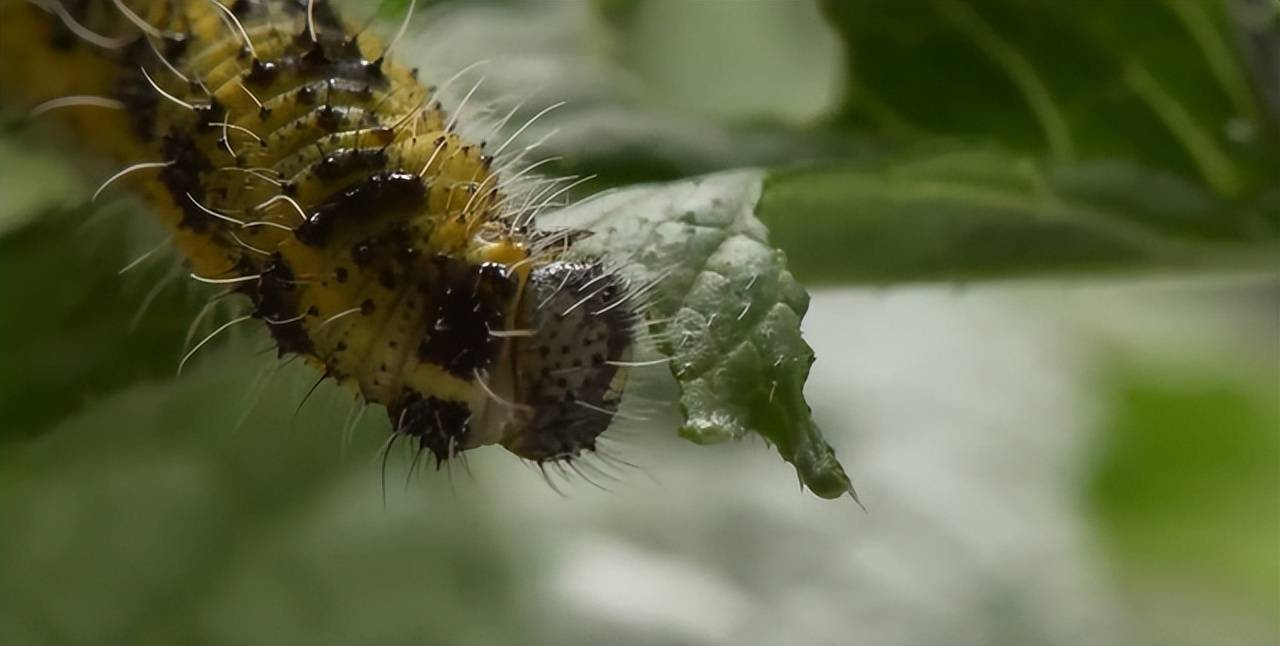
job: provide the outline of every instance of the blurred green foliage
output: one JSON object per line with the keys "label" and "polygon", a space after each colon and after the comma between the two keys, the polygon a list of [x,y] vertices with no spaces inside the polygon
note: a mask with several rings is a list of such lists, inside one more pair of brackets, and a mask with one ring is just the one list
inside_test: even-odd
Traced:
{"label": "blurred green foliage", "polygon": [[136,251],[130,235],[131,226],[119,226],[121,220],[135,217],[140,207],[133,205],[132,212],[87,208],[71,211],[46,210],[36,213],[32,224],[0,239],[0,289],[12,313],[0,317],[0,357],[4,357],[0,378],[0,419],[0,442],[29,437],[68,415],[77,413],[86,403],[138,380],[172,375],[185,332],[193,314],[197,289],[185,290],[176,288],[177,269],[169,252],[121,277],[117,272],[147,250]]}
{"label": "blurred green foliage", "polygon": [[[263,406],[238,426],[247,394],[262,368],[250,360],[252,344],[238,344],[233,350],[204,362],[181,379],[136,386],[99,401],[91,411],[73,417],[42,438],[0,452],[0,571],[0,644],[230,644],[489,643],[518,641],[517,592],[503,555],[511,549],[456,497],[442,473],[414,481],[412,487],[430,489],[431,510],[414,505],[397,452],[386,504],[380,504],[378,463],[372,459],[382,438],[381,420],[370,419],[349,438],[341,437],[339,421],[349,408],[346,393],[326,387],[295,415],[310,379],[301,365],[271,375],[264,398],[289,405]],[[481,606],[505,609],[492,616],[473,610]]]}
{"label": "blurred green foliage", "polygon": [[[1158,595],[1162,589],[1206,589],[1220,591],[1244,616],[1273,614],[1280,606],[1280,553],[1280,471],[1280,374],[1272,374],[1260,383],[1197,373],[1168,375],[1132,367],[1117,369],[1108,386],[1112,394],[1107,423],[1099,437],[1103,457],[1089,483],[1088,494],[1119,567],[1139,585],[1151,585]],[[1178,620],[1165,627],[1176,631]]]}

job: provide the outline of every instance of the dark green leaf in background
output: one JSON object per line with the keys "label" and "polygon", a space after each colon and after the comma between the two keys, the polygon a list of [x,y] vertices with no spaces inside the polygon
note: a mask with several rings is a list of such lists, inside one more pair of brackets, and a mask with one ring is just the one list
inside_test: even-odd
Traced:
{"label": "dark green leaf in background", "polygon": [[938,280],[1006,279],[1037,275],[1078,275],[1113,272],[1190,271],[1274,271],[1280,263],[1280,207],[1237,208],[1185,179],[1118,161],[1057,165],[994,149],[941,149],[852,163],[773,172],[766,181],[758,214],[769,229],[771,242],[789,253],[793,271],[806,283],[883,284]]}
{"label": "dark green leaf in background", "polygon": [[840,122],[845,127],[907,139],[946,136],[980,137],[1058,161],[1120,159],[1202,180],[1217,193],[1230,197],[1253,194],[1275,185],[1280,162],[1276,117],[1267,113],[1235,48],[1226,2],[1205,0],[1094,1],[930,0],[899,2],[828,0],[823,4],[834,25],[844,34],[851,77]]}
{"label": "dark green leaf in background", "polygon": [[0,309],[0,381],[0,420],[0,442],[33,436],[64,417],[79,411],[88,401],[120,389],[137,380],[172,376],[182,352],[183,338],[196,310],[196,288],[176,279],[181,275],[171,252],[165,249],[122,276],[118,272],[149,250],[132,235],[136,230],[137,204],[105,210],[86,206],[71,210],[38,210],[34,223],[0,239]]}

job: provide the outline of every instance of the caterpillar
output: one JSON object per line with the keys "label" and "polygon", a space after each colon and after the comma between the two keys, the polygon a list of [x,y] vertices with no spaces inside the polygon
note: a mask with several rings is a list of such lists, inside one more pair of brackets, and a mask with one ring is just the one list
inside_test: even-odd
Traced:
{"label": "caterpillar", "polygon": [[147,200],[196,278],[247,300],[252,309],[218,329],[255,319],[267,327],[281,357],[297,355],[368,402],[384,406],[395,435],[411,437],[440,464],[472,448],[497,444],[525,460],[564,463],[592,450],[618,410],[638,332],[637,291],[602,260],[569,254],[579,231],[541,231],[531,225],[538,202],[514,188],[518,161],[463,135],[458,112],[444,109],[434,88],[392,56],[399,36],[388,43],[345,20],[330,0],[0,0],[0,91],[6,100],[60,120],[97,154],[125,165],[103,186],[126,183]]}

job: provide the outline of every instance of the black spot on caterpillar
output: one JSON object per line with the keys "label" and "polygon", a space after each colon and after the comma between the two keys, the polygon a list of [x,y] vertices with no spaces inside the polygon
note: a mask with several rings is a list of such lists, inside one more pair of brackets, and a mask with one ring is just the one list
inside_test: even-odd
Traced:
{"label": "black spot on caterpillar", "polygon": [[417,73],[396,63],[376,37],[345,22],[328,0],[0,0],[0,90],[7,99],[58,115],[96,152],[129,165],[109,181],[127,182],[150,201],[196,278],[244,297],[251,309],[225,326],[257,318],[269,329],[281,355],[296,355],[386,410],[395,432],[413,438],[440,463],[474,447],[497,443],[529,461],[568,461],[592,449],[617,412],[638,317],[635,290],[598,260],[567,257],[566,251],[578,232],[541,233],[530,226],[528,200],[514,198],[505,167],[482,141],[469,141]]}

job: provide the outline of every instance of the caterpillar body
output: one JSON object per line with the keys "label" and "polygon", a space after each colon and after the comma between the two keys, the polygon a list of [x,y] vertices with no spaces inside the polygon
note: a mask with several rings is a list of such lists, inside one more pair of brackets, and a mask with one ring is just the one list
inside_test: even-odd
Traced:
{"label": "caterpillar body", "polygon": [[617,411],[636,334],[635,290],[598,260],[571,257],[566,251],[577,232],[538,232],[502,177],[510,172],[478,141],[468,141],[417,72],[397,64],[378,38],[343,21],[329,0],[0,0],[0,90],[7,99],[62,118],[94,151],[128,165],[115,179],[130,184],[151,203],[196,277],[247,297],[253,308],[241,319],[263,321],[282,354],[299,355],[330,377],[352,387],[366,402],[385,405],[394,431],[412,437],[440,463],[476,446],[499,444],[523,458],[539,462],[571,460],[592,448]]}

